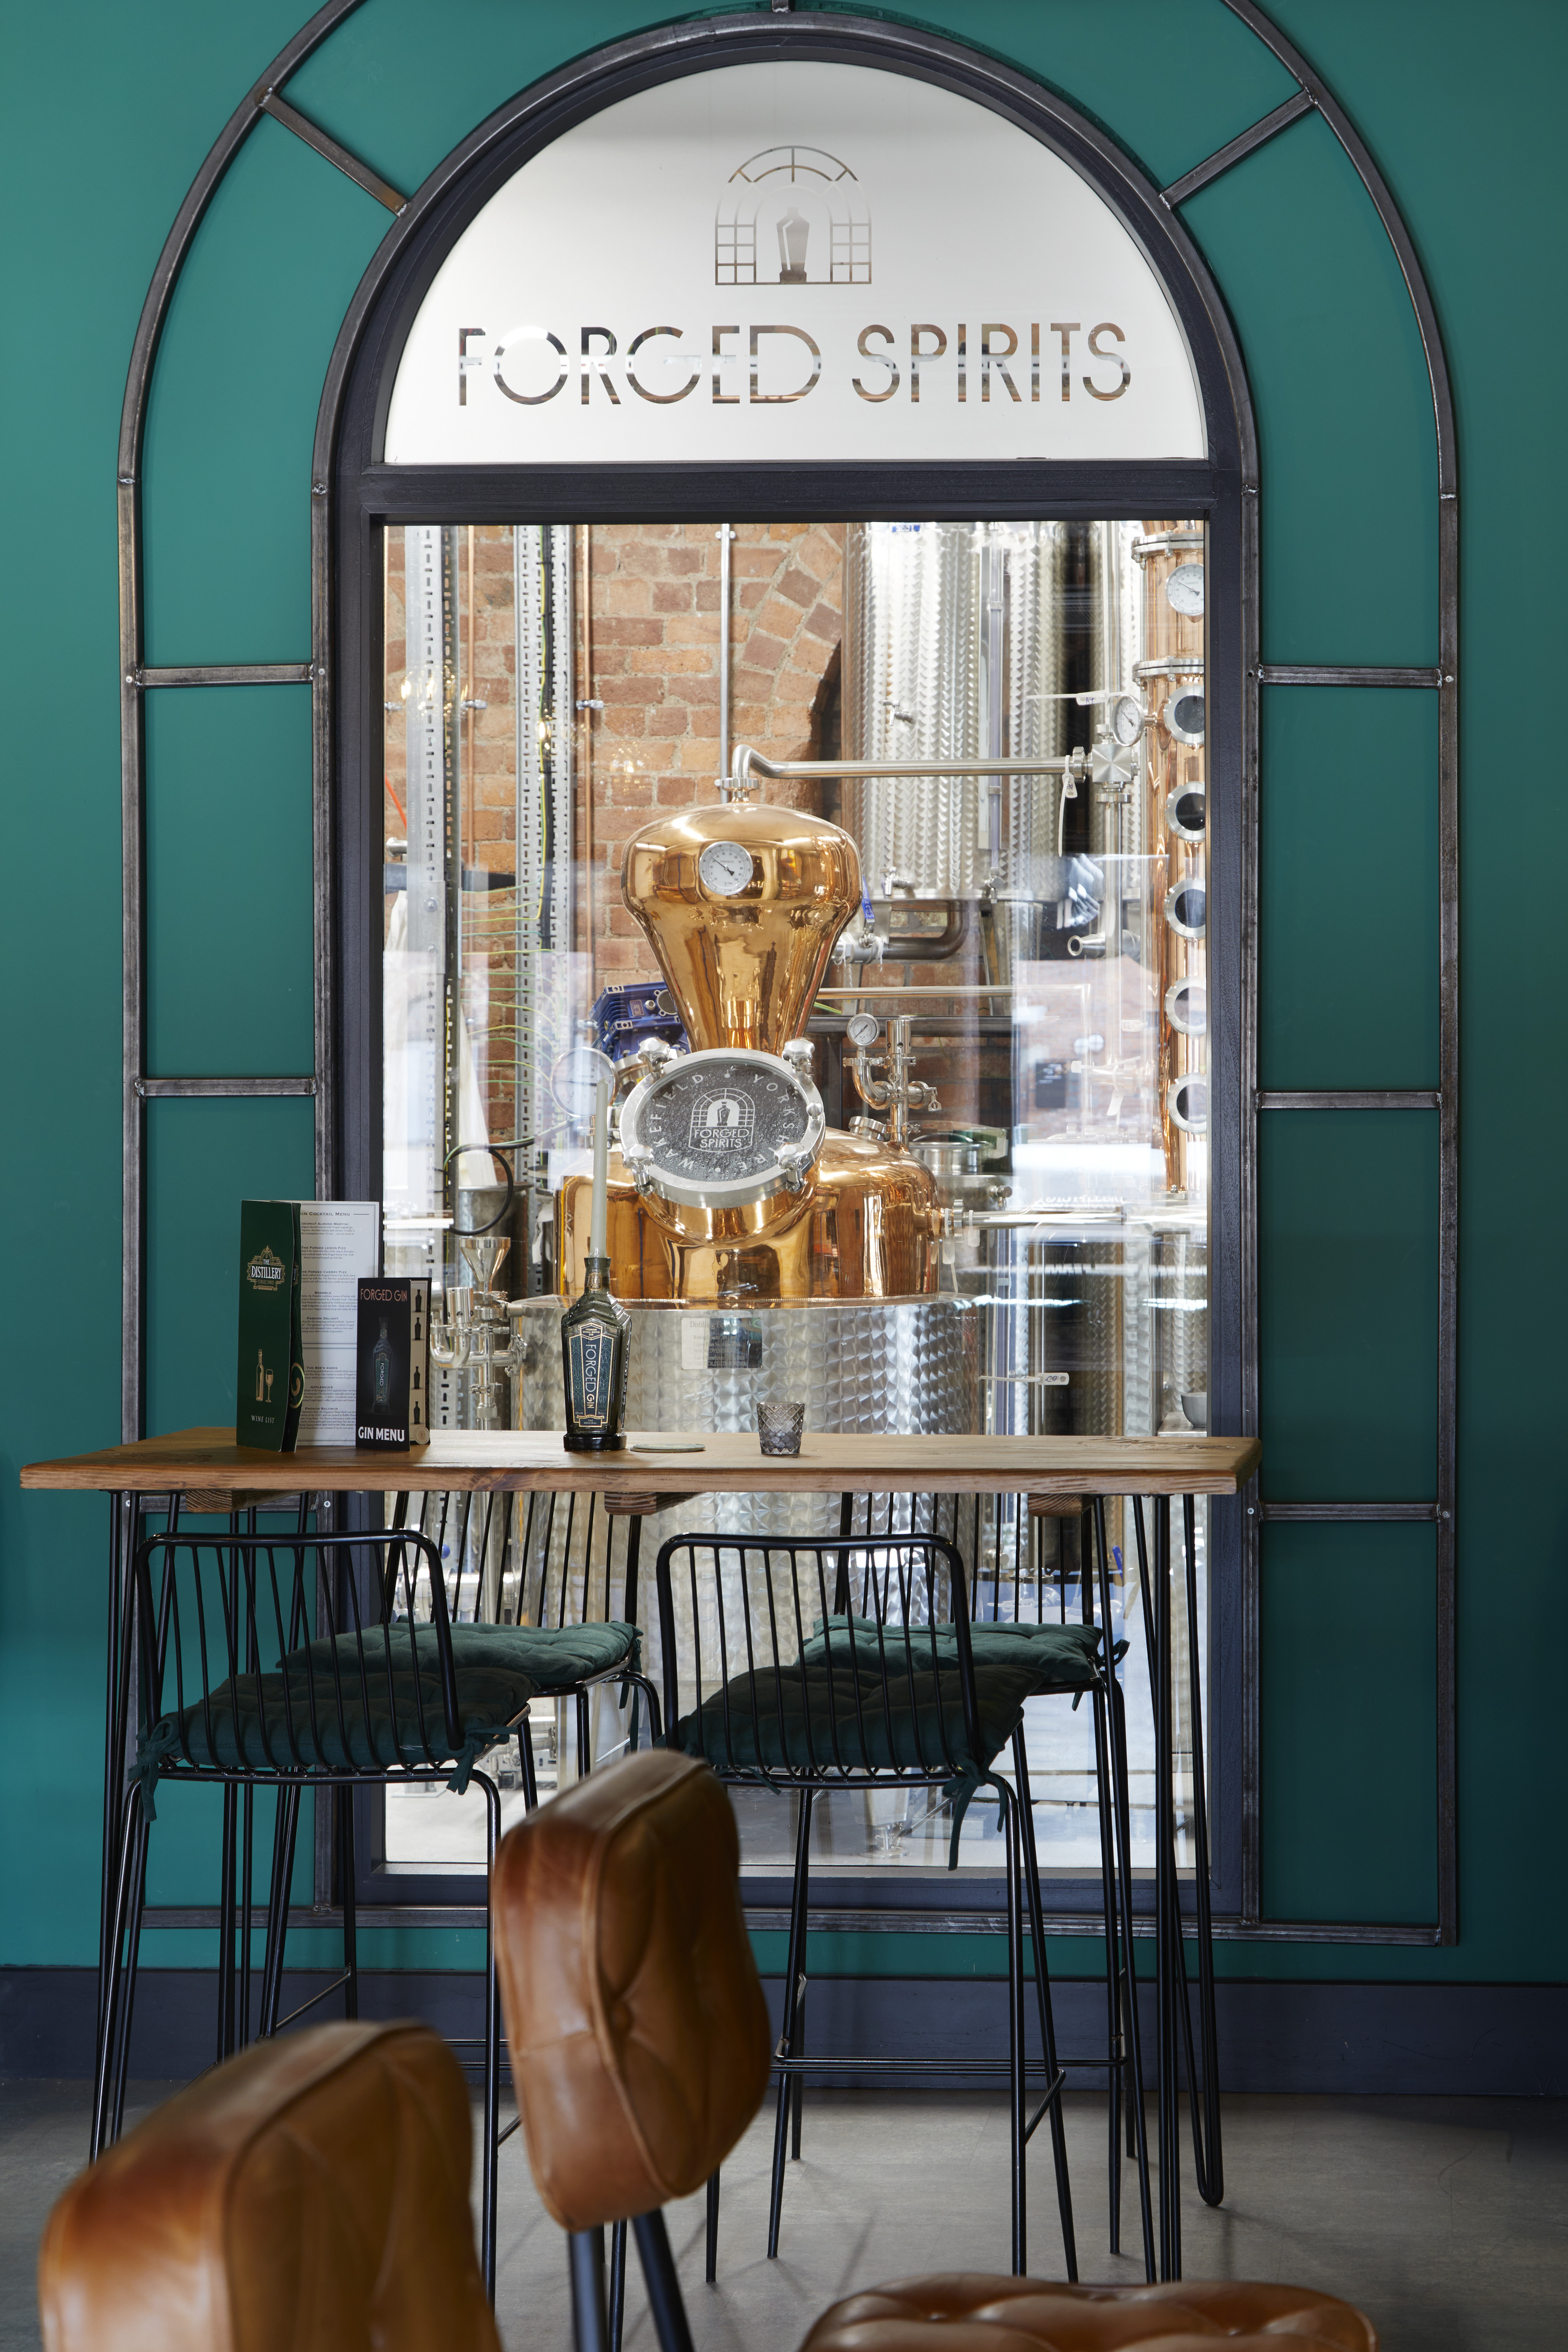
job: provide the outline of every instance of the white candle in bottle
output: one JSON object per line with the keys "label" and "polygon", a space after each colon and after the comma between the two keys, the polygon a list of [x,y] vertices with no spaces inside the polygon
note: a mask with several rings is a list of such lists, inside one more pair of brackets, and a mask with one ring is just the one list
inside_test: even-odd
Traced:
{"label": "white candle in bottle", "polygon": [[609,1114],[612,1080],[607,1075],[600,1078],[596,1092],[594,1134],[594,1165],[591,1206],[589,1255],[602,1257],[606,1255],[607,1199],[607,1168],[609,1139]]}

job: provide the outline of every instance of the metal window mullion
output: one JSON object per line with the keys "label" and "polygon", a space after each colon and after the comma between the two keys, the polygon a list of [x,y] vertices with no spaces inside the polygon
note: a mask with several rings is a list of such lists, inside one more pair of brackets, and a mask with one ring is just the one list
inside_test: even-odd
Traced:
{"label": "metal window mullion", "polygon": [[1161,191],[1161,202],[1173,208],[1192,196],[1316,107],[1311,91],[1299,88],[1289,99]]}
{"label": "metal window mullion", "polygon": [[[1310,100],[1352,164],[1394,250],[1415,317],[1427,369],[1436,448],[1438,503],[1438,660],[1436,671],[1316,671],[1302,683],[1428,685],[1437,690],[1439,739],[1439,1178],[1437,1405],[1437,1650],[1438,1940],[1447,1946],[1458,1941],[1457,1770],[1455,1687],[1457,1667],[1456,1571],[1458,1205],[1458,569],[1457,431],[1447,360],[1436,310],[1412,237],[1390,191],[1353,125],[1304,58],[1254,0],[1225,0],[1225,4],[1274,55]],[[1272,682],[1286,682],[1277,665],[1263,674]],[[1256,1258],[1256,1222],[1250,1227],[1249,1255]]]}
{"label": "metal window mullion", "polygon": [[121,1437],[128,1444],[141,1437],[144,1381],[146,1159],[145,1111],[134,1083],[142,1074],[145,1034],[145,746],[142,691],[144,614],[143,611],[141,471],[149,392],[161,340],[179,277],[209,205],[238,151],[261,117],[263,103],[362,4],[362,0],[328,0],[287,43],[234,110],[191,184],[164,240],[139,318],[128,369],[117,454],[121,692],[122,1009]]}

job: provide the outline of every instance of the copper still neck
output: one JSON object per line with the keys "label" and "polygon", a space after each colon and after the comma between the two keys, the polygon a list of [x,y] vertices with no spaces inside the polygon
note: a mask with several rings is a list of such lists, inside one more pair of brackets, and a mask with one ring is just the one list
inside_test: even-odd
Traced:
{"label": "copper still neck", "polygon": [[753,1048],[773,1055],[804,1032],[838,934],[861,899],[859,861],[854,840],[837,826],[802,812],[747,801],[674,812],[645,827],[627,843],[622,872],[623,900],[645,933],[676,1000],[692,1048]]}

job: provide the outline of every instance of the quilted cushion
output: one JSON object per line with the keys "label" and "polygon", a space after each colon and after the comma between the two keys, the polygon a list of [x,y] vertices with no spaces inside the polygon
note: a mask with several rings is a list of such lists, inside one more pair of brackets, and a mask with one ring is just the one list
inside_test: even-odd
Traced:
{"label": "quilted cushion", "polygon": [[459,1789],[480,1753],[508,1735],[534,1693],[511,1628],[463,1624],[450,1628],[462,1738],[455,1745],[447,1737],[435,1629],[401,1623],[311,1643],[286,1656],[272,1672],[235,1675],[210,1694],[161,1717],[139,1743],[137,1766],[151,1814],[153,1789],[160,1771],[186,1762],[206,1769],[245,1767],[259,1771],[395,1768],[451,1764]]}
{"label": "quilted cushion", "polygon": [[484,1631],[504,1639],[505,1654],[513,1658],[539,1693],[550,1695],[570,1691],[584,1682],[625,1666],[637,1668],[640,1661],[640,1634],[634,1625],[612,1621],[563,1626],[558,1628],[523,1626],[453,1629],[465,1633]]}
{"label": "quilted cushion", "polygon": [[808,2334],[801,2352],[1112,2352],[1112,2347],[1144,2347],[1147,2352],[1209,2352],[1222,2341],[1234,2352],[1377,2352],[1378,2336],[1370,2321],[1352,2305],[1314,2291],[1274,2284],[1193,2281],[1124,2288],[1049,2284],[1035,2280],[962,2273],[899,2282],[852,2296],[828,2308]]}
{"label": "quilted cushion", "polygon": [[734,1678],[679,1721],[668,1744],[708,1759],[721,1772],[746,1775],[773,1769],[866,1770],[895,1767],[947,1777],[974,1788],[1019,1726],[1024,1701],[1038,1685],[1026,1646],[974,1667],[981,1731],[976,1750],[966,1734],[959,1674],[937,1648],[935,1671],[922,1664],[924,1643],[917,1641],[912,1665],[901,1642],[889,1645],[886,1671],[863,1651],[851,1669],[848,1649],[808,1643],[796,1664]]}
{"label": "quilted cushion", "polygon": [[[970,1647],[977,1669],[987,1664],[1016,1665],[1023,1644],[1035,1677],[1033,1693],[1090,1690],[1098,1677],[1101,1632],[1097,1625],[1076,1622],[982,1622],[970,1624]],[[862,1672],[879,1672],[883,1654],[898,1672],[904,1671],[906,1653],[902,1627],[860,1617],[832,1615],[819,1622],[802,1655],[810,1658],[830,1654],[837,1664],[851,1664]],[[949,1663],[956,1657],[957,1634],[950,1624],[914,1628],[910,1645],[915,1664]]]}

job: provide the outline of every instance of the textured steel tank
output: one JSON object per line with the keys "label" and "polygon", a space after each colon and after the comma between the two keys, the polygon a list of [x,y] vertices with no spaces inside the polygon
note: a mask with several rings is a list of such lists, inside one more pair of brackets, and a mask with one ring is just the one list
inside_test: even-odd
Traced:
{"label": "textured steel tank", "polygon": [[[630,1326],[626,1426],[632,1431],[748,1433],[754,1428],[758,1402],[805,1399],[807,1431],[906,1434],[977,1432],[982,1426],[982,1315],[973,1304],[958,1297],[821,1301],[733,1311],[626,1302]],[[669,1536],[835,1537],[840,1532],[840,1496],[701,1494],[659,1513],[648,1524],[637,1612],[649,1671],[660,1672],[660,1647],[652,1557]],[[518,1427],[548,1430],[564,1425],[558,1328],[564,1302],[541,1298],[513,1311],[531,1345],[514,1390]],[[700,1579],[695,1601],[706,1657],[717,1656],[717,1610],[710,1584]],[[556,1575],[565,1563],[568,1525],[564,1513],[539,1518],[535,1541],[549,1546]],[[605,1574],[609,1524],[601,1517],[589,1538],[588,1580],[595,1593]],[[679,1582],[673,1596],[683,1655],[692,1654],[693,1593]],[[804,1580],[801,1622],[810,1623],[817,1604]]]}

